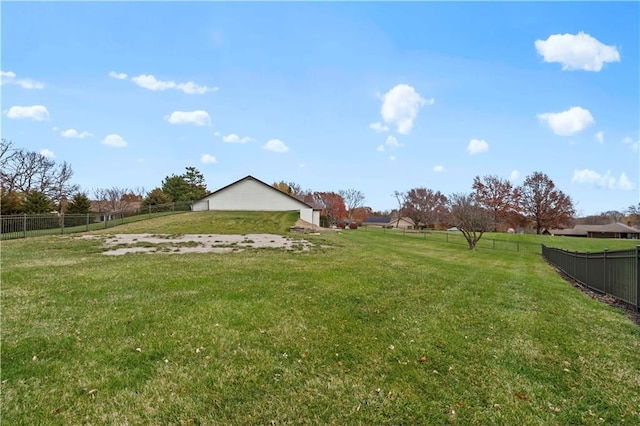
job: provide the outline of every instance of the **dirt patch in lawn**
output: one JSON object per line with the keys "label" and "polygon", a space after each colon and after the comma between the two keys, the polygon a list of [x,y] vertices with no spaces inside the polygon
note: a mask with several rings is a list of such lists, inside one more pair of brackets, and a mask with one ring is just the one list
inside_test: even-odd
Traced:
{"label": "dirt patch in lawn", "polygon": [[256,234],[234,235],[208,234],[183,234],[179,235],[159,234],[115,234],[113,235],[84,235],[79,239],[97,239],[104,240],[106,249],[102,254],[107,255],[123,255],[129,253],[166,253],[170,254],[193,253],[224,253],[239,252],[247,249],[268,248],[303,251],[308,250],[314,245],[305,240],[291,238],[273,234]]}

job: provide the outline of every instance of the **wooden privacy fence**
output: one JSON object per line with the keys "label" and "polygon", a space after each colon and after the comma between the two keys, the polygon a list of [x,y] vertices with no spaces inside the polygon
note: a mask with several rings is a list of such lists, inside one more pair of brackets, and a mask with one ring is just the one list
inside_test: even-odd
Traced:
{"label": "wooden privacy fence", "polygon": [[542,254],[545,259],[569,276],[591,289],[614,297],[632,305],[639,311],[640,307],[640,274],[638,270],[640,263],[640,245],[634,249],[610,251],[606,250],[602,252],[592,253],[572,252],[556,248],[549,248],[542,244]]}

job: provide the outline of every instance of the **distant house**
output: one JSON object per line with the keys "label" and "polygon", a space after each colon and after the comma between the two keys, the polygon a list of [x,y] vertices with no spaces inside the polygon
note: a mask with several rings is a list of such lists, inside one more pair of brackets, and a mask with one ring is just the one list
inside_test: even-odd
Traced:
{"label": "distant house", "polygon": [[414,222],[411,218],[405,217],[399,217],[401,218],[396,218],[392,219],[389,223],[389,226],[393,228],[408,229],[416,229],[416,226]]}
{"label": "distant house", "polygon": [[547,234],[561,236],[568,236],[592,238],[606,238],[629,239],[640,239],[640,230],[618,222],[605,225],[576,225],[570,229],[551,229],[546,231]]}
{"label": "distant house", "polygon": [[228,185],[208,194],[204,197],[192,203],[192,211],[199,211],[216,210],[227,211],[299,211],[301,219],[318,226],[320,225],[320,210],[291,196],[256,178],[249,175]]}
{"label": "distant house", "polygon": [[142,200],[124,201],[116,201],[116,202],[105,200],[92,200],[90,209],[92,213],[94,213],[96,217],[96,221],[108,221],[113,220],[117,217],[128,216],[135,214],[135,212],[139,211],[142,205]]}
{"label": "distant house", "polygon": [[388,217],[368,217],[363,221],[362,225],[366,226],[379,227],[388,227],[390,222],[392,218]]}

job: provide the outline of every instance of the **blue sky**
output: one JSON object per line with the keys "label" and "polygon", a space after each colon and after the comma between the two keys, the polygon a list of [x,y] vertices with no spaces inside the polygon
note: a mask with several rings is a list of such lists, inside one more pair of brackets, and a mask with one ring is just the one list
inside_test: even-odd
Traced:
{"label": "blue sky", "polygon": [[545,172],[560,189],[572,197],[580,215],[624,209],[640,200],[640,105],[640,3],[516,2],[301,3],[135,2],[1,2],[2,136],[20,146],[72,164],[75,182],[90,194],[94,188],[120,187],[154,189],[167,175],[183,173],[186,166],[198,167],[211,191],[249,175],[267,182],[294,181],[304,189],[327,191],[354,188],[362,191],[373,210],[394,209],[393,192],[424,186],[447,194],[470,191],[474,176],[497,175],[518,185],[533,171]]}

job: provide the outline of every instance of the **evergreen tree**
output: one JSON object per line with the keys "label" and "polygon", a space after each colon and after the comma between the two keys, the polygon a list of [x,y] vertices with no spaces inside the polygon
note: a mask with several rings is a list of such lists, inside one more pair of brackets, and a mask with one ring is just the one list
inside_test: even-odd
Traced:
{"label": "evergreen tree", "polygon": [[32,191],[27,194],[23,204],[23,209],[24,213],[31,214],[35,214],[48,213],[55,209],[54,204],[51,199],[47,197],[47,195],[42,192],[38,191]]}
{"label": "evergreen tree", "polygon": [[86,194],[82,193],[76,193],[67,207],[67,214],[86,214],[91,212],[91,202]]}
{"label": "evergreen tree", "polygon": [[6,191],[4,186],[0,185],[0,214],[5,215],[18,214],[23,212],[23,201],[20,193],[16,191]]}
{"label": "evergreen tree", "polygon": [[146,207],[147,206],[153,206],[167,204],[172,202],[171,196],[167,194],[160,188],[155,188],[147,194],[143,201],[142,205]]}

